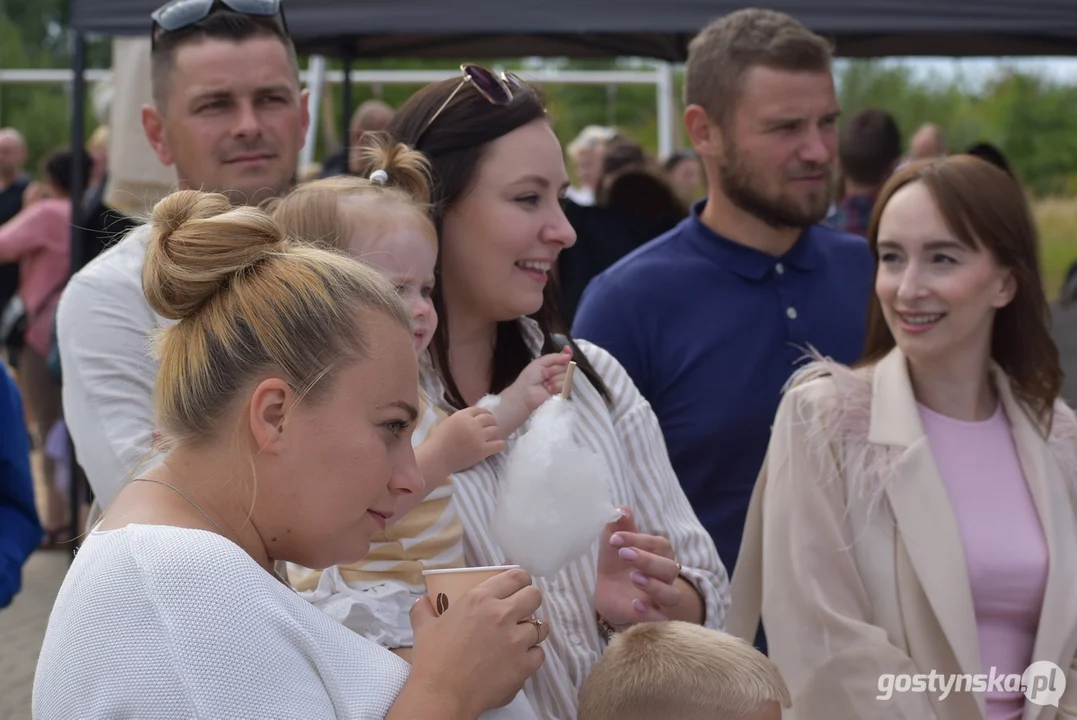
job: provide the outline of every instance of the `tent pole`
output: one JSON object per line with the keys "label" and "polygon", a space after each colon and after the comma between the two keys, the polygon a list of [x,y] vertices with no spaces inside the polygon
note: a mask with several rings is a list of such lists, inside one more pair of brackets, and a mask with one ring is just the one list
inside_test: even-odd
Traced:
{"label": "tent pole", "polygon": [[676,123],[676,112],[675,87],[673,65],[668,62],[660,62],[658,68],[656,80],[658,145],[659,155],[662,159],[669,157],[675,149]]}
{"label": "tent pole", "polygon": [[309,58],[307,78],[307,88],[309,92],[309,103],[310,121],[303,148],[300,154],[299,168],[301,173],[313,161],[317,142],[317,133],[323,104],[322,100],[325,90],[326,57],[321,55],[313,55]]}
{"label": "tent pole", "polygon": [[[74,35],[73,62],[74,71],[71,98],[71,129],[72,171],[70,200],[72,205],[71,244],[70,250],[71,274],[78,271],[85,263],[85,243],[83,239],[83,197],[85,190],[84,175],[86,170],[84,161],[86,80],[85,76],[86,42],[82,32],[76,31]],[[69,492],[71,551],[73,559],[78,544],[76,540],[82,533],[79,522],[85,476],[75,457],[73,446],[69,438],[68,448],[72,461],[70,465]],[[42,440],[52,428],[41,428]],[[53,478],[47,478],[46,482],[53,482]]]}
{"label": "tent pole", "polygon": [[352,111],[352,54],[350,48],[345,50],[343,61],[343,87],[342,110],[342,145],[346,168],[350,168],[351,145],[350,118]]}

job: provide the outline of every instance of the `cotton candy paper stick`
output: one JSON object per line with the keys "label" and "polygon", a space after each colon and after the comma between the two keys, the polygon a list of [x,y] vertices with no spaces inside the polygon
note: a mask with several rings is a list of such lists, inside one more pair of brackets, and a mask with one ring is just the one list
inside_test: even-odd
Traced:
{"label": "cotton candy paper stick", "polygon": [[567,369],[562,391],[561,396],[562,398],[567,400],[571,393],[573,375],[576,369],[576,364],[574,361],[570,361]]}
{"label": "cotton candy paper stick", "polygon": [[508,457],[491,528],[494,537],[510,562],[520,565],[535,576],[550,577],[586,553],[599,538],[606,524],[620,518],[620,513],[611,500],[609,476],[605,464],[595,452],[579,444],[575,437],[576,413],[569,400],[575,363],[570,363],[561,395],[549,398],[531,417],[529,429],[517,440]]}

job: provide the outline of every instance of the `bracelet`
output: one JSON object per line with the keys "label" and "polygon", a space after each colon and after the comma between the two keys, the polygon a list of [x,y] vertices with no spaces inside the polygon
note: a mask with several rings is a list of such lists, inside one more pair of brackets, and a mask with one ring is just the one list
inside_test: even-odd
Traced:
{"label": "bracelet", "polygon": [[600,636],[601,636],[608,645],[617,634],[619,631],[613,626],[600,614],[596,612],[596,617]]}

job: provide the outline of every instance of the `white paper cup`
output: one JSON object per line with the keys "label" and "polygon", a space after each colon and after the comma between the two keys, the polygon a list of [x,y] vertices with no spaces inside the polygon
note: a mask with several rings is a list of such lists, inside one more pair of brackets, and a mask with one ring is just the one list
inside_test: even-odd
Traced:
{"label": "white paper cup", "polygon": [[518,564],[501,566],[428,570],[423,571],[428,593],[428,599],[436,614],[440,616],[466,593],[481,583],[506,571],[519,568]]}

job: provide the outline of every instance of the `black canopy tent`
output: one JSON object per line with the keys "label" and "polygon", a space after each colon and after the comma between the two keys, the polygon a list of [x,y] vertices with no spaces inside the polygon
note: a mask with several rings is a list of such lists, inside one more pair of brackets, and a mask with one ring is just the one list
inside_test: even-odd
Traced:
{"label": "black canopy tent", "polygon": [[[535,56],[589,58],[636,56],[676,62],[685,60],[688,42],[709,20],[745,6],[729,0],[285,0],[288,26],[300,52],[344,58],[347,71],[352,59],[398,57],[475,59]],[[794,15],[809,28],[831,39],[839,57],[1077,55],[1077,0],[859,0],[770,0],[765,6]],[[76,160],[72,188],[73,218],[81,215],[84,87],[85,37],[88,33],[109,36],[148,35],[150,28],[149,14],[164,0],[69,0],[70,19],[75,35],[72,140]],[[72,229],[72,271],[79,269],[85,260],[79,222]],[[86,483],[78,470],[71,484],[72,508],[78,508],[80,489]],[[350,89],[346,72],[344,113],[350,113]],[[73,511],[72,537],[79,534]]]}
{"label": "black canopy tent", "polygon": [[[396,57],[473,59],[535,56],[588,58],[634,56],[678,62],[685,59],[689,40],[711,20],[745,5],[728,0],[284,0],[288,29],[300,52],[343,58],[345,62],[343,122],[346,128],[350,107],[350,62],[355,59]],[[832,40],[838,55],[845,57],[929,56],[1077,55],[1077,0],[944,0],[770,0],[765,6],[793,14],[808,27]],[[118,35],[146,35],[150,30],[150,14],[163,0],[70,0],[70,20],[80,47],[85,34]],[[84,96],[81,52],[75,51],[76,100]],[[72,134],[77,144],[82,132]]]}
{"label": "black canopy tent", "polygon": [[[720,0],[348,0],[285,0],[289,29],[302,52],[358,58],[410,57],[473,58],[539,56],[601,57],[640,56],[682,62],[689,39],[710,20],[751,3]],[[893,56],[1077,55],[1077,4],[1071,0],[943,0],[769,0],[764,6],[790,13],[813,30],[834,39],[838,54],[846,57]],[[71,22],[76,31],[109,35],[147,34],[150,14],[162,0],[71,0]]]}
{"label": "black canopy tent", "polygon": [[[732,0],[284,0],[288,26],[300,52],[344,58],[347,72],[353,59],[394,57],[471,59],[538,56],[587,58],[637,56],[677,62],[685,60],[688,42],[708,21],[746,5]],[[831,39],[839,57],[1077,55],[1077,0],[877,0],[769,0],[765,6],[792,14],[811,29]],[[84,35],[148,35],[151,14],[164,0],[69,0],[70,20],[76,37],[74,104],[80,109],[85,95],[84,65]],[[81,111],[73,113],[72,143],[81,150],[83,132]],[[343,123],[350,113],[350,76],[345,71]],[[72,255],[74,268],[82,266],[81,250]]]}
{"label": "black canopy tent", "polygon": [[[587,58],[633,56],[683,62],[690,38],[712,19],[745,6],[731,0],[284,0],[288,26],[300,52],[344,58],[344,125],[350,112],[350,63],[353,59],[397,57],[470,59],[538,56]],[[1077,0],[865,0],[770,0],[765,6],[793,14],[808,27],[832,40],[839,57],[1077,55]],[[69,0],[70,20],[76,37],[73,102],[80,111],[85,97],[84,35],[148,35],[151,14],[164,0]],[[83,135],[82,112],[73,112],[72,145],[81,151]],[[74,249],[73,268],[82,267],[82,248]]]}

